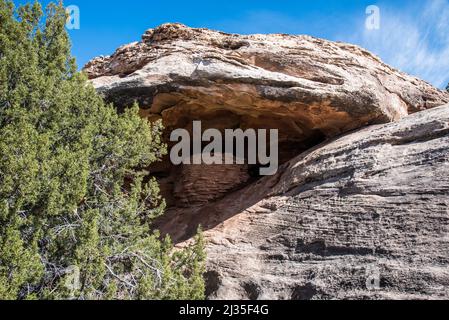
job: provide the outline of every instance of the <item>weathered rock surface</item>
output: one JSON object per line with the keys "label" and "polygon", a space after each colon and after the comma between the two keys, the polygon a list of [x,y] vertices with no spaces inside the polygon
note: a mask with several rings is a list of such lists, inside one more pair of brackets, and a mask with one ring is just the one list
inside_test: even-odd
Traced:
{"label": "weathered rock surface", "polygon": [[278,175],[266,178],[209,206],[185,212],[181,219],[172,216],[170,230],[181,239],[199,222],[208,230],[209,286],[210,298],[233,299],[449,299],[449,105],[408,116],[397,123],[372,126],[336,139],[306,152],[282,167]]}
{"label": "weathered rock surface", "polygon": [[195,233],[200,223],[207,232],[209,260],[208,293],[210,298],[236,299],[419,298],[449,298],[449,177],[449,106],[423,111],[449,102],[449,95],[420,80],[393,69],[365,50],[349,44],[331,42],[306,36],[270,35],[233,35],[202,29],[193,29],[177,24],[167,24],[146,32],[141,41],[120,48],[112,56],[93,59],[84,69],[97,89],[121,109],[137,100],[141,108],[141,115],[151,120],[163,119],[167,135],[174,129],[184,128],[192,132],[192,120],[201,120],[203,129],[278,129],[280,138],[280,160],[284,164],[276,176],[257,179],[246,166],[212,166],[198,165],[174,167],[167,160],[150,169],[158,178],[170,208],[158,225],[162,232],[171,234],[177,243],[185,242]]}

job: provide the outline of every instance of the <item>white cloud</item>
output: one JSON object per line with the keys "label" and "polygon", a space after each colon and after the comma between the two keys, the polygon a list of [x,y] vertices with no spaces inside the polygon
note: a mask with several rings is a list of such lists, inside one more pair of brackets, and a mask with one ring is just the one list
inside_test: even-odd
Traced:
{"label": "white cloud", "polygon": [[401,70],[419,77],[441,88],[445,88],[449,81],[449,0],[429,0],[421,1],[416,5],[400,8],[393,8],[379,3],[381,18],[380,30],[369,30],[365,28],[365,24],[360,21],[360,31],[354,34],[349,34],[343,37],[345,41],[356,43],[364,47],[378,55],[387,63]]}

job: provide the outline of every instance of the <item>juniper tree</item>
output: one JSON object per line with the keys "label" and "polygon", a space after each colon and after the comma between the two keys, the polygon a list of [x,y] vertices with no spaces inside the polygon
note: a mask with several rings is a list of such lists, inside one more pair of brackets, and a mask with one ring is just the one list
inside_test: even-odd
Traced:
{"label": "juniper tree", "polygon": [[66,14],[62,4],[49,4],[44,15],[39,2],[15,8],[11,1],[0,0],[0,299],[200,299],[204,297],[204,284],[202,278],[204,267],[203,241],[200,235],[192,246],[182,250],[174,250],[169,237],[162,240],[157,232],[153,232],[151,226],[154,219],[163,213],[165,205],[155,180],[145,178],[147,173],[142,169],[161,158],[166,151],[161,138],[161,123],[149,124],[138,116],[138,106],[132,106],[120,114],[110,105],[105,104],[83,74],[79,73],[70,54],[70,43],[65,28]]}

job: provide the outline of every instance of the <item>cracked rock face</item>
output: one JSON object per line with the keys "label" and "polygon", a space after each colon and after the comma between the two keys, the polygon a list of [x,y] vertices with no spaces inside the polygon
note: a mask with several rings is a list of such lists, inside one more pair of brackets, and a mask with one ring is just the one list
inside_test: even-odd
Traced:
{"label": "cracked rock face", "polygon": [[448,211],[449,199],[449,105],[437,107],[449,102],[449,95],[420,80],[393,69],[365,50],[350,44],[336,43],[307,36],[272,35],[234,35],[202,29],[194,29],[178,24],[168,24],[146,31],[141,41],[121,47],[112,56],[96,58],[83,68],[98,91],[121,109],[137,101],[141,108],[141,115],[151,121],[162,119],[166,129],[166,142],[171,131],[180,127],[192,132],[192,120],[202,120],[202,129],[278,129],[281,167],[277,175],[261,179],[253,176],[248,166],[213,166],[199,165],[173,167],[167,159],[149,169],[159,180],[170,210],[156,225],[164,233],[169,233],[178,244],[189,240],[201,223],[209,241],[208,250],[207,294],[212,299],[316,299],[345,298],[354,299],[449,298],[449,215]]}

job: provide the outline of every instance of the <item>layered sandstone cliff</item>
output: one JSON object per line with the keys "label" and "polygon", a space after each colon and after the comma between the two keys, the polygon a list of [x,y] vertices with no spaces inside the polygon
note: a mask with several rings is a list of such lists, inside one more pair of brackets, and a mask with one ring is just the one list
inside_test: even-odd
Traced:
{"label": "layered sandstone cliff", "polygon": [[[203,216],[202,224],[209,227],[209,293],[212,298],[233,299],[248,298],[275,299],[448,299],[449,292],[449,104],[407,117],[396,123],[373,126],[339,138],[300,155],[281,168],[281,172],[275,177],[262,179],[257,185],[252,185],[188,216],[184,216],[185,221],[198,216]],[[218,225],[215,219],[222,219]]]}
{"label": "layered sandstone cliff", "polygon": [[188,240],[200,224],[207,230],[209,259],[208,293],[211,298],[280,298],[284,299],[339,298],[410,298],[449,297],[448,252],[449,204],[448,152],[449,142],[449,106],[431,109],[449,102],[449,95],[420,80],[389,67],[372,54],[354,45],[332,42],[305,36],[273,35],[234,35],[202,29],[194,29],[178,24],[166,24],[146,32],[140,41],[120,48],[111,56],[93,59],[84,69],[96,88],[120,109],[138,101],[142,116],[152,121],[161,119],[166,127],[166,140],[173,129],[183,128],[192,131],[192,121],[201,119],[203,129],[279,129],[281,168],[277,176],[258,178],[249,166],[196,165],[175,167],[167,160],[150,169],[159,180],[170,209],[157,225],[163,232],[170,233],[177,243]]}

